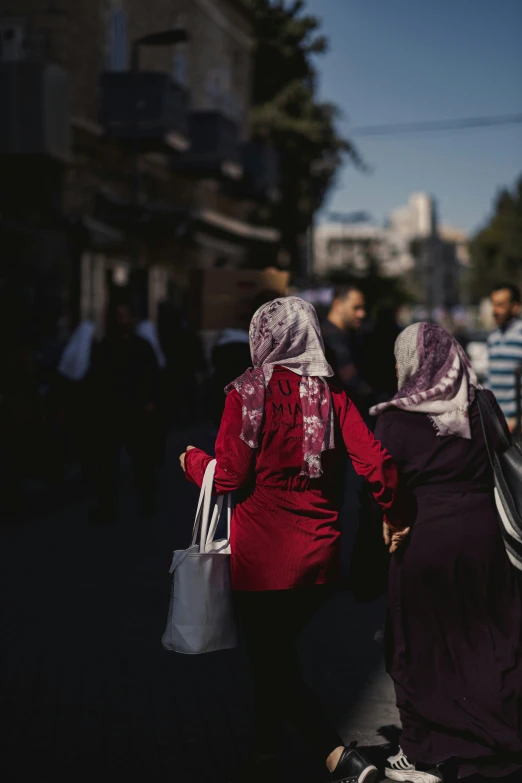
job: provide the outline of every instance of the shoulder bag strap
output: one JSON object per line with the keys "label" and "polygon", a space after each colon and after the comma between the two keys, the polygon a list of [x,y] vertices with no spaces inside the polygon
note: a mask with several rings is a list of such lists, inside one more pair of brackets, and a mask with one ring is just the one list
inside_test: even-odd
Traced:
{"label": "shoulder bag strap", "polygon": [[491,448],[487,434],[486,425],[486,419],[491,422],[502,446],[502,452],[510,448],[512,444],[510,439],[506,434],[499,419],[489,401],[483,391],[477,391],[477,399],[486,446],[488,451],[488,455],[492,466],[494,469],[494,462]]}
{"label": "shoulder bag strap", "polygon": [[201,526],[203,525],[205,538],[207,533],[213,484],[216,461],[214,458],[208,465],[205,472],[200,493],[193,531],[192,546],[196,545]]}
{"label": "shoulder bag strap", "polygon": [[200,542],[200,553],[202,554],[206,552],[214,540],[215,535],[222,512],[222,509],[224,500],[224,496],[218,496],[215,501],[208,527],[205,531],[202,527]]}
{"label": "shoulder bag strap", "polygon": [[211,508],[216,462],[215,458],[209,464],[206,469],[200,493],[194,526],[191,546],[195,546],[199,535],[200,554],[204,553],[213,541],[222,512],[223,505],[226,501],[227,521],[227,537],[230,541],[232,506],[232,493],[217,497],[213,506]]}
{"label": "shoulder bag strap", "polygon": [[504,450],[510,448],[512,444],[510,439],[506,434],[504,429],[499,419],[487,397],[483,391],[478,391],[478,400],[479,408],[485,413],[487,417],[492,423]]}
{"label": "shoulder bag strap", "polygon": [[231,529],[232,505],[232,493],[227,493],[225,496],[221,495],[217,497],[215,503],[211,521],[208,530],[206,541],[207,548],[211,545],[214,539],[222,513],[223,506],[225,505],[226,510],[227,532],[227,540],[230,541]]}
{"label": "shoulder bag strap", "polygon": [[483,433],[489,460],[492,468],[494,469],[494,462],[492,453],[487,433],[485,422],[485,416],[487,415],[483,407],[483,403],[482,392],[478,391],[477,394],[477,401],[481,422]]}

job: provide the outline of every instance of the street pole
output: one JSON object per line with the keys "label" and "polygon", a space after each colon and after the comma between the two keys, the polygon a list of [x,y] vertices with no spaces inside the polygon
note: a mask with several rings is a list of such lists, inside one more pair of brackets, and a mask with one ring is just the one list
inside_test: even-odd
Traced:
{"label": "street pole", "polygon": [[434,260],[433,255],[434,250],[432,240],[429,238],[423,240],[422,256],[424,275],[425,294],[427,311],[428,310],[427,319],[430,324],[433,320],[434,301],[433,282],[433,277],[434,271],[433,264]]}

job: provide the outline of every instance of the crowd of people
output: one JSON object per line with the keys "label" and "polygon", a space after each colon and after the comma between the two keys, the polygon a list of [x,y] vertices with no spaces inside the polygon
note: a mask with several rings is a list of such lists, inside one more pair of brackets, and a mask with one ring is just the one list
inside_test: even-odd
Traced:
{"label": "crowd of people", "polygon": [[[218,493],[237,493],[232,525],[232,583],[242,636],[252,664],[256,689],[256,751],[237,780],[282,781],[278,757],[283,722],[290,718],[325,763],[334,783],[376,783],[379,771],[354,747],[345,745],[301,675],[296,643],[301,631],[341,581],[341,511],[345,491],[370,492],[372,509],[361,502],[362,517],[380,508],[383,539],[390,554],[388,585],[389,608],[385,639],[387,666],[394,683],[402,725],[401,747],[388,760],[386,774],[390,780],[439,783],[444,763],[454,762],[461,776],[501,777],[522,770],[522,585],[506,554],[493,497],[493,476],[479,413],[478,396],[485,395],[507,437],[516,428],[519,406],[515,374],[522,361],[521,295],[514,285],[499,285],[491,296],[497,328],[489,338],[489,391],[483,391],[461,344],[440,326],[420,322],[400,331],[393,308],[382,311],[371,332],[365,332],[366,306],[364,293],[353,285],[337,288],[323,323],[305,300],[265,292],[256,300],[251,324],[219,334],[207,368],[199,340],[170,318],[164,331],[148,321],[137,323],[128,302],[118,302],[109,312],[104,338],[97,341],[93,323],[82,322],[57,353],[55,369],[43,378],[34,355],[23,343],[11,355],[1,382],[2,501],[8,513],[21,510],[25,478],[34,470],[37,439],[47,444],[43,479],[59,483],[67,442],[96,491],[90,519],[97,524],[111,524],[117,516],[118,476],[122,449],[130,456],[144,518],[155,510],[155,469],[162,459],[167,429],[181,426],[174,412],[196,399],[195,409],[217,427],[215,488]],[[200,485],[211,456],[190,445],[180,458],[188,479]],[[492,429],[488,436],[497,449],[498,434]],[[372,571],[371,553],[364,567]]]}
{"label": "crowd of people", "polygon": [[[110,523],[117,515],[118,476],[121,452],[124,448],[130,458],[139,492],[141,513],[146,517],[155,509],[155,467],[161,462],[167,430],[189,424],[200,409],[205,364],[201,342],[182,322],[178,314],[165,307],[157,326],[148,320],[137,320],[128,301],[122,298],[109,307],[103,338],[98,340],[94,323],[85,319],[68,335],[56,340],[51,361],[43,355],[40,344],[23,331],[12,335],[0,381],[0,505],[3,520],[24,517],[28,488],[45,487],[51,495],[59,496],[68,477],[79,469],[94,498],[91,516],[93,522]],[[181,363],[184,368],[182,376],[177,370]]]}
{"label": "crowd of people", "polygon": [[[498,778],[522,774],[522,584],[508,556],[496,513],[493,473],[487,449],[501,450],[498,432],[508,437],[509,427],[492,391],[483,391],[461,345],[442,327],[429,323],[414,324],[397,335],[392,353],[398,391],[383,400],[362,376],[351,341],[366,315],[363,293],[351,287],[337,291],[322,331],[314,307],[297,297],[272,300],[256,311],[248,331],[252,367],[227,384],[225,406],[216,442],[215,492],[237,494],[231,529],[231,574],[238,619],[255,680],[255,751],[238,775],[237,781],[283,781],[279,757],[283,723],[290,719],[326,766],[334,783],[376,783],[380,772],[352,745],[346,747],[301,676],[297,644],[299,633],[339,583],[341,530],[339,520],[348,459],[368,485],[383,514],[383,537],[390,553],[388,593],[389,607],[385,640],[387,667],[394,684],[402,726],[401,747],[387,761],[386,778],[407,783],[440,783],[449,767],[460,777]],[[514,355],[512,335],[518,327],[519,291],[502,286],[491,294],[499,328],[489,343],[493,354],[499,342]],[[189,481],[201,486],[211,456],[190,445],[179,459]],[[481,422],[480,395],[493,410],[498,426]],[[374,435],[367,426],[354,401],[375,420]]]}
{"label": "crowd of people", "polygon": [[[155,509],[155,470],[162,458],[167,433],[200,422],[211,422],[217,430],[224,409],[226,384],[251,363],[247,324],[220,332],[207,358],[200,337],[183,323],[180,312],[166,306],[161,309],[157,324],[136,318],[128,301],[124,297],[109,307],[103,337],[99,340],[93,321],[82,320],[68,336],[64,331],[45,349],[25,333],[10,341],[0,382],[0,505],[4,514],[13,519],[24,515],[28,486],[46,486],[51,495],[59,495],[66,477],[74,467],[80,467],[88,487],[95,489],[92,522],[109,523],[117,516],[118,471],[122,450],[128,453],[140,494],[140,508],[145,517]],[[397,326],[381,329],[380,322],[366,337],[361,333],[366,314],[363,294],[354,288],[337,289],[330,314],[322,326],[329,348],[328,358],[366,418],[370,403],[392,395],[384,349]],[[261,291],[250,303],[251,312],[277,296],[273,291]],[[381,357],[372,367],[365,365],[366,346],[372,343],[374,355]]]}

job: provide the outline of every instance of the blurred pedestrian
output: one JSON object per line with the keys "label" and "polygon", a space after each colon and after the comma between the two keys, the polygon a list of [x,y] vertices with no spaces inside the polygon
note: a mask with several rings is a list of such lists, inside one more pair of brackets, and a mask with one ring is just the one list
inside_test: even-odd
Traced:
{"label": "blurred pedestrian", "polygon": [[155,407],[153,414],[149,417],[151,430],[150,436],[155,444],[156,457],[158,466],[164,463],[166,448],[167,426],[167,416],[164,393],[166,365],[167,361],[159,337],[158,331],[155,323],[149,319],[140,321],[136,329],[136,334],[140,337],[147,341],[153,350],[157,361],[159,370],[159,385],[158,402]]}
{"label": "blurred pedestrian", "polygon": [[93,322],[87,319],[80,322],[72,334],[66,345],[58,365],[58,370],[61,375],[71,381],[81,381],[86,377],[90,364],[92,347],[95,336],[95,326]]}
{"label": "blurred pedestrian", "polygon": [[[251,365],[248,325],[248,321],[243,328],[228,328],[221,332],[212,351],[212,361],[213,373],[211,383],[212,407],[215,426],[219,426],[224,409],[226,398],[225,387],[235,378],[242,374]],[[278,298],[278,294],[269,290],[265,290],[257,294],[252,301],[249,317],[265,304]]]}
{"label": "blurred pedestrian", "polygon": [[[319,324],[314,308],[301,299],[293,297],[272,301],[256,312],[249,329],[253,368],[229,384],[225,410],[216,444],[216,493],[239,491],[231,531],[232,581],[240,624],[253,669],[255,683],[256,753],[239,780],[278,782],[277,750],[284,720],[291,719],[320,757],[326,759],[332,781],[376,782],[379,774],[360,753],[345,747],[323,714],[322,707],[303,682],[298,661],[297,636],[327,598],[338,577],[340,531],[338,525],[344,464],[348,453],[358,473],[368,479],[375,497],[393,524],[400,524],[403,517],[397,490],[397,472],[389,456],[374,439],[346,394],[330,380],[334,374],[325,357]],[[210,457],[199,449],[190,448],[180,457],[188,479],[200,486]]]}
{"label": "blurred pedestrian", "polygon": [[381,402],[391,399],[397,391],[397,381],[395,368],[394,349],[395,342],[401,330],[397,320],[397,308],[392,306],[383,306],[377,310],[373,327],[364,341],[364,354],[362,362],[362,371],[366,380],[372,388],[377,402]]}
{"label": "blurred pedestrian", "polygon": [[72,333],[62,353],[57,370],[56,396],[58,397],[58,405],[63,409],[66,423],[69,457],[78,458],[83,468],[85,472],[88,467],[88,459],[89,417],[85,414],[89,409],[89,400],[87,378],[90,369],[92,349],[95,339],[95,325],[91,320],[85,319],[78,324]]}
{"label": "blurred pedestrian", "polygon": [[214,426],[218,427],[224,410],[226,398],[225,389],[231,380],[237,377],[249,367],[250,361],[249,335],[247,329],[225,329],[220,333],[212,350],[211,360],[213,369],[211,381],[211,399]]}
{"label": "blurred pedestrian", "polygon": [[514,431],[517,423],[516,419],[517,407],[515,379],[515,371],[522,366],[522,322],[520,318],[521,302],[521,292],[517,286],[510,284],[500,284],[494,288],[491,294],[491,300],[493,308],[493,315],[498,328],[491,334],[488,340],[488,386],[495,395],[504,415],[507,420],[510,431]]}
{"label": "blurred pedestrian", "polygon": [[[411,497],[411,536],[400,543],[385,524],[385,536],[392,549],[400,548],[390,565],[389,596],[388,670],[394,682],[403,730],[399,753],[388,760],[387,777],[393,780],[435,783],[444,779],[436,765],[454,758],[460,763],[459,778],[475,773],[496,778],[522,768],[522,603],[515,571],[508,559],[498,521],[493,491],[493,479],[476,396],[485,393],[505,428],[505,420],[491,392],[478,392],[477,379],[462,348],[442,327],[424,323],[409,327],[398,338],[395,351],[399,391],[393,400],[376,407],[372,412],[379,416],[375,434],[393,457]],[[499,438],[491,425],[490,442],[498,445]]]}
{"label": "blurred pedestrian", "polygon": [[143,515],[148,515],[154,509],[155,491],[155,481],[156,441],[154,435],[154,420],[159,398],[159,367],[154,351],[148,342],[135,334],[133,314],[129,304],[119,303],[110,315],[106,339],[93,346],[89,386],[92,403],[92,421],[94,437],[93,453],[98,475],[99,505],[93,520],[108,523],[114,518],[116,509],[118,475],[121,450],[125,448],[131,460],[140,495],[140,510]]}
{"label": "blurred pedestrian", "polygon": [[[334,291],[333,299],[327,318],[322,325],[326,357],[334,372],[336,379],[367,423],[373,391],[361,374],[359,351],[362,327],[366,318],[366,303],[364,294],[353,285],[338,286]],[[382,586],[386,579],[386,570],[379,569],[380,578],[375,579],[375,574],[364,567],[361,556],[366,549],[368,541],[373,541],[375,534],[380,535],[380,520],[377,529],[374,523],[376,518],[370,495],[363,479],[357,475],[351,463],[347,463],[345,476],[343,510],[349,512],[342,517],[351,524],[343,536],[342,549],[343,575],[357,596],[370,595],[378,585]],[[355,511],[359,524],[356,534],[351,520]]]}
{"label": "blurred pedestrian", "polygon": [[367,415],[370,404],[372,389],[361,375],[357,362],[357,336],[366,316],[366,304],[364,294],[355,286],[340,286],[335,289],[332,304],[327,319],[322,323],[322,328],[326,357],[334,372],[335,376],[341,384],[348,396],[356,405],[363,416]]}
{"label": "blurred pedestrian", "polygon": [[161,345],[155,323],[149,319],[146,319],[139,322],[136,329],[136,334],[140,337],[147,341],[154,351],[159,368],[162,370],[166,367],[166,358]]}
{"label": "blurred pedestrian", "polygon": [[202,418],[202,413],[205,409],[203,398],[204,381],[208,378],[208,369],[201,340],[198,334],[190,329],[182,309],[171,302],[165,302],[160,305],[158,316],[158,337],[166,363],[163,372],[163,393],[162,406],[168,427],[183,429]]}

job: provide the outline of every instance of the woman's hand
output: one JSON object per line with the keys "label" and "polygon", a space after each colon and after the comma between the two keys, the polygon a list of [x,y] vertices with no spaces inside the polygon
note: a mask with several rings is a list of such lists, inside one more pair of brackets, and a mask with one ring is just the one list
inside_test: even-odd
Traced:
{"label": "woman's hand", "polygon": [[185,472],[186,468],[185,464],[186,460],[186,456],[189,451],[194,449],[195,447],[189,445],[188,447],[187,445],[186,451],[181,454],[179,460],[180,458],[181,469]]}
{"label": "woman's hand", "polygon": [[401,528],[391,528],[385,521],[383,524],[383,535],[384,541],[391,554],[395,553],[405,542],[411,530],[411,527]]}

